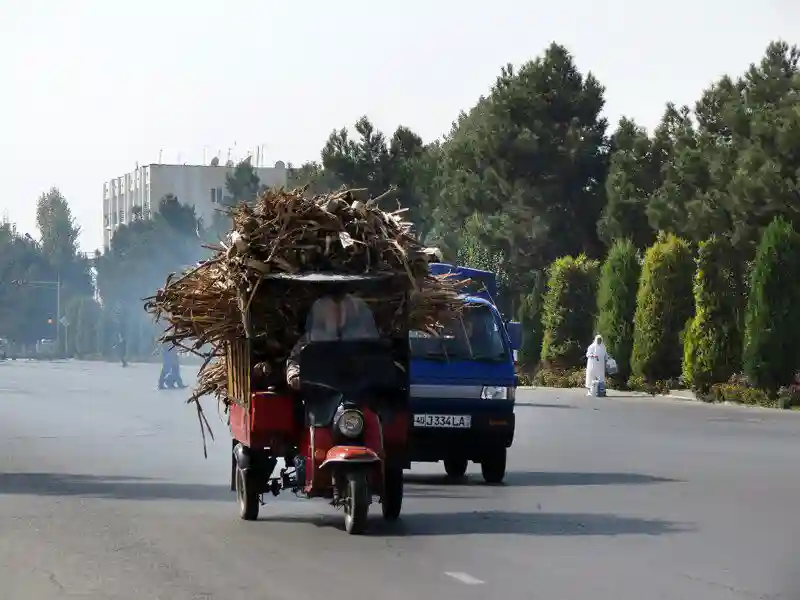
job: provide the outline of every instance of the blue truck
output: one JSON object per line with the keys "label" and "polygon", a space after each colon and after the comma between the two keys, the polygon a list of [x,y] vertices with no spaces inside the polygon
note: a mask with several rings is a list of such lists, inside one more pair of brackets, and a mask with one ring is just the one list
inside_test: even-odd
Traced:
{"label": "blue truck", "polygon": [[411,428],[409,466],[411,462],[443,462],[448,476],[459,478],[465,474],[469,461],[480,464],[483,478],[488,483],[501,483],[505,476],[507,451],[513,442],[515,426],[514,404],[518,380],[515,370],[515,357],[520,345],[520,324],[504,318],[496,306],[497,286],[495,273],[442,263],[431,263],[430,268],[432,274],[448,274],[466,281],[461,291],[466,310],[458,322],[450,323],[439,336],[413,330],[410,335]]}

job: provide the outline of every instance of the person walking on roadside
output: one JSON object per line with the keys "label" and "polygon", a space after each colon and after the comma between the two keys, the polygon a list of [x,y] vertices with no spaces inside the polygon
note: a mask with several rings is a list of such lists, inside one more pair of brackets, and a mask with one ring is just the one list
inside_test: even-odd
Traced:
{"label": "person walking on roadside", "polygon": [[585,384],[588,396],[592,396],[592,383],[596,380],[605,384],[605,379],[606,361],[608,356],[601,335],[596,335],[593,343],[587,348],[586,355],[587,362],[586,367],[586,377]]}
{"label": "person walking on roadside", "polygon": [[162,368],[158,383],[158,389],[162,390],[175,387],[181,389],[186,387],[181,378],[179,359],[177,352],[177,348],[169,344],[162,345]]}
{"label": "person walking on roadside", "polygon": [[119,357],[122,367],[128,367],[127,358],[127,343],[125,338],[122,332],[118,332],[118,341],[116,345]]}

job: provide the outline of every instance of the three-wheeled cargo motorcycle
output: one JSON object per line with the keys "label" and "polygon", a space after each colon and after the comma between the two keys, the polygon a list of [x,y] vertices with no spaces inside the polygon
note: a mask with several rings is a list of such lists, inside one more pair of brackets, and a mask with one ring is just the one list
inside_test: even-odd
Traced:
{"label": "three-wheeled cargo motorcycle", "polygon": [[[325,498],[335,507],[343,509],[346,532],[353,534],[365,532],[370,505],[377,496],[384,520],[395,521],[400,515],[403,497],[403,469],[408,459],[409,410],[407,296],[390,310],[401,311],[391,330],[377,328],[372,310],[359,296],[368,295],[385,307],[380,296],[390,287],[391,274],[353,275],[314,273],[298,275],[280,275],[283,284],[302,286],[316,298],[307,318],[302,347],[298,351],[299,389],[279,384],[263,389],[253,385],[251,338],[228,344],[228,393],[235,401],[229,408],[229,424],[232,436],[231,490],[236,491],[241,519],[256,520],[265,495],[289,490],[302,498]],[[350,299],[350,322],[349,332],[326,327],[316,309],[327,302],[339,302]],[[283,458],[286,466],[273,476],[279,459]]]}

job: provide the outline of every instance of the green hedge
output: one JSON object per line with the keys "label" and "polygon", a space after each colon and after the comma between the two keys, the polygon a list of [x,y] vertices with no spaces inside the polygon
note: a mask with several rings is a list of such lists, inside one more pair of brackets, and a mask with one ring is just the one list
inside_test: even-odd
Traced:
{"label": "green hedge", "polygon": [[533,385],[542,387],[563,388],[582,388],[585,384],[585,369],[577,369],[567,370],[541,369],[537,371],[532,380]]}
{"label": "green hedge", "polygon": [[782,386],[792,382],[800,364],[796,341],[800,325],[800,236],[787,221],[777,217],[765,230],[759,244],[751,274],[750,289],[746,313],[744,361],[745,373],[755,386],[773,393]]}
{"label": "green hedge", "polygon": [[742,352],[742,326],[745,294],[741,259],[728,238],[714,235],[699,246],[694,284],[695,314],[684,342],[683,378],[697,392],[706,393],[712,384],[728,381],[731,376],[741,370]]}
{"label": "green hedge", "polygon": [[591,343],[594,333],[597,282],[599,273],[599,265],[598,261],[588,259],[584,254],[576,258],[568,256],[557,259],[550,267],[546,291],[544,297],[542,322],[544,330],[542,349],[542,363],[544,368],[554,370],[570,370],[585,363],[585,348]]}
{"label": "green hedge", "polygon": [[598,310],[597,330],[603,337],[609,353],[616,361],[618,368],[617,377],[624,381],[630,376],[630,363],[633,344],[634,329],[633,322],[636,309],[636,298],[641,271],[641,267],[637,249],[631,241],[626,239],[614,242],[602,267],[598,292]]}
{"label": "green hedge", "polygon": [[521,297],[520,308],[518,313],[522,332],[522,345],[519,359],[519,363],[523,370],[531,372],[535,369],[541,358],[543,338],[542,312],[544,285],[544,274],[537,271],[533,291]]}
{"label": "green hedge", "polygon": [[673,379],[681,374],[683,358],[683,334],[693,313],[692,283],[694,270],[694,262],[690,245],[684,240],[671,234],[659,236],[659,240],[647,250],[637,296],[637,304],[634,321],[634,340],[631,363],[632,373],[648,382]]}

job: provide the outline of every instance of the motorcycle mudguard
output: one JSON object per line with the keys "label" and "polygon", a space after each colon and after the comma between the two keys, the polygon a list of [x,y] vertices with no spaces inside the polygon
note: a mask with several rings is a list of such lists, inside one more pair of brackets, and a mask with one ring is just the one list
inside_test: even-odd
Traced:
{"label": "motorcycle mudguard", "polygon": [[373,464],[381,461],[377,453],[370,449],[362,446],[335,446],[327,452],[326,457],[319,469],[336,464],[340,465],[344,463],[351,464]]}

